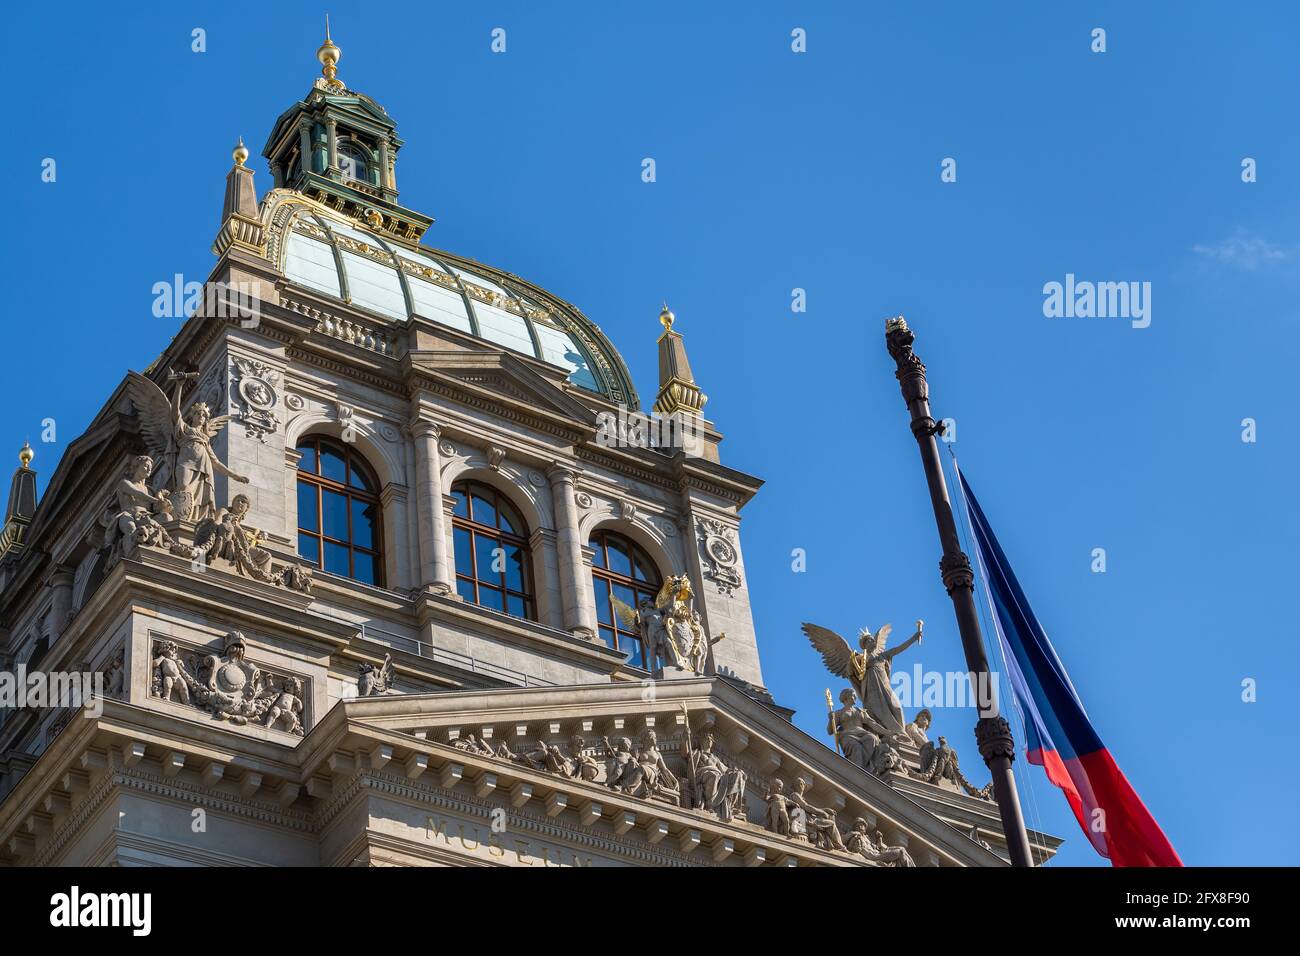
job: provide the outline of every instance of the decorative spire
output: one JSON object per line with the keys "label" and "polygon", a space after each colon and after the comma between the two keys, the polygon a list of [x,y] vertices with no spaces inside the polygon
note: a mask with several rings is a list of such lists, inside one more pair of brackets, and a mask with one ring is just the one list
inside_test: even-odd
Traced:
{"label": "decorative spire", "polygon": [[341,58],[341,49],[333,43],[330,35],[328,13],[326,19],[326,37],[324,42],[317,51],[316,55],[322,66],[322,74],[327,85],[332,88],[338,88],[343,86],[342,82],[337,79],[337,64]]}
{"label": "decorative spire", "polygon": [[675,317],[665,302],[658,319],[665,329],[658,341],[659,349],[659,372],[660,386],[653,410],[662,416],[670,416],[680,412],[700,417],[707,399],[696,383],[692,374],[681,334],[673,331]]}
{"label": "decorative spire", "polygon": [[223,205],[221,227],[212,247],[213,254],[223,256],[234,246],[259,256],[265,256],[264,228],[260,218],[253,170],[245,165],[250,154],[240,136],[232,154],[234,164],[228,172]]}
{"label": "decorative spire", "polygon": [[19,454],[20,467],[13,475],[4,524],[0,531],[0,557],[24,547],[24,534],[37,508],[36,472],[28,467],[36,455],[26,440]]}

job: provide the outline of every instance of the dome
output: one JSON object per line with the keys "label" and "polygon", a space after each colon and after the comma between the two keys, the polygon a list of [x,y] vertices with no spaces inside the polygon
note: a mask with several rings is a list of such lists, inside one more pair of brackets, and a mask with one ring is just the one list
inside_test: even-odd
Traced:
{"label": "dome", "polygon": [[266,196],[263,221],[267,223],[267,256],[288,282],[338,300],[385,322],[396,323],[418,316],[565,370],[573,385],[633,408],[640,406],[624,362],[603,333],[574,307],[513,275],[459,256],[379,234],[293,190],[276,189]]}

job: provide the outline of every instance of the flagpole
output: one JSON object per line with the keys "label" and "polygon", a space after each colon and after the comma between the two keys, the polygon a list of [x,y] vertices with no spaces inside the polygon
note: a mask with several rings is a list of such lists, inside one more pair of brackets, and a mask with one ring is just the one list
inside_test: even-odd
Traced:
{"label": "flagpole", "polygon": [[[990,688],[989,669],[974,598],[974,576],[969,559],[962,550],[943,472],[936,436],[942,433],[942,426],[931,417],[925,366],[912,351],[914,336],[902,316],[886,320],[886,345],[897,366],[896,376],[911,417],[911,429],[918,442],[943,552],[940,565],[942,579],[953,605],[971,679],[975,688]],[[1016,866],[1033,866],[1032,858],[1012,768],[1015,750],[1009,722],[1000,715],[981,715],[974,730],[980,753],[989,769],[1011,861]]]}

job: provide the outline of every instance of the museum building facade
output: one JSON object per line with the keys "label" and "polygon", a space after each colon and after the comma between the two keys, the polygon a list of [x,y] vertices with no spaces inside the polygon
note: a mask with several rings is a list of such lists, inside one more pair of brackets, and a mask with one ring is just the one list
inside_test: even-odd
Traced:
{"label": "museum building facade", "polygon": [[[398,203],[396,125],[377,102],[338,80],[338,49],[328,39],[319,52],[324,74],[275,124],[263,151],[274,182],[260,199],[242,142],[229,173],[207,294],[159,358],[124,380],[65,454],[38,501],[31,451],[24,448],[0,534],[0,672],[94,675],[95,697],[81,706],[0,707],[0,865],[420,865],[991,866],[1007,862],[996,806],[912,720],[896,739],[860,726],[853,760],[799,730],[764,686],[740,534],[740,513],[762,482],[725,465],[672,312],[660,313],[658,396],[646,417],[620,353],[577,308],[518,276],[421,243],[433,220]],[[1038,860],[1049,858],[1060,841],[1033,833]]]}

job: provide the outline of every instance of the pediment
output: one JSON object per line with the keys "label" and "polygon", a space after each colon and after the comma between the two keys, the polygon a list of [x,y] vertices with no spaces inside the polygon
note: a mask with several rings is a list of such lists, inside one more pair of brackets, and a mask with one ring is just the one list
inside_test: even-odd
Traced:
{"label": "pediment", "polygon": [[596,428],[596,414],[583,403],[569,394],[561,371],[557,369],[554,377],[548,377],[511,353],[497,350],[472,351],[458,350],[408,352],[408,359],[411,370],[433,383],[462,390],[482,400],[495,400],[547,416],[562,419],[574,426]]}
{"label": "pediment", "polygon": [[[645,701],[641,683],[502,689],[351,699],[333,709],[306,740],[322,765],[344,749],[361,755],[386,742],[393,760],[424,760],[436,780],[490,780],[493,791],[534,794],[551,811],[557,806],[575,811],[586,827],[623,819],[659,838],[671,834],[685,846],[748,847],[762,860],[780,865],[881,865],[842,848],[818,844],[813,834],[782,833],[769,811],[775,786],[790,796],[801,779],[805,803],[832,815],[846,844],[857,820],[882,833],[888,845],[905,847],[918,865],[981,866],[1005,864],[1003,859],[883,780],[858,768],[725,680],[703,677],[657,682],[654,700]],[[617,754],[645,748],[654,733],[659,754],[677,786],[630,792],[610,786],[609,773],[618,771]],[[690,777],[707,734],[715,758],[728,773],[722,784],[742,793],[728,808],[693,805]],[[996,805],[988,804],[986,833],[997,825]],[[413,756],[402,757],[403,740]]]}

